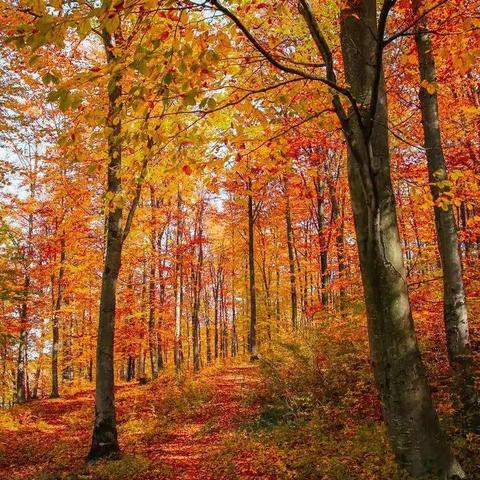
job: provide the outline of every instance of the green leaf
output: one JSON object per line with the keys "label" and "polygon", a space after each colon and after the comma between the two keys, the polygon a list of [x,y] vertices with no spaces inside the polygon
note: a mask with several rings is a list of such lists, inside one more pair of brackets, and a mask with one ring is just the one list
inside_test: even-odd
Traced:
{"label": "green leaf", "polygon": [[144,75],[147,73],[147,63],[145,59],[146,58],[136,58],[130,65],[131,67],[139,72]]}
{"label": "green leaf", "polygon": [[104,21],[103,25],[105,29],[106,29],[109,34],[113,33],[119,28],[120,24],[120,17],[117,15],[115,15],[111,17],[110,16]]}
{"label": "green leaf", "polygon": [[195,93],[188,93],[183,99],[183,104],[186,106],[193,106],[196,104]]}
{"label": "green leaf", "polygon": [[30,66],[35,67],[38,63],[41,58],[41,55],[33,55],[29,60],[28,62]]}
{"label": "green leaf", "polygon": [[172,82],[173,78],[173,76],[171,72],[169,72],[164,76],[163,81],[163,83],[167,85],[168,85]]}
{"label": "green leaf", "polygon": [[77,30],[79,35],[81,39],[85,38],[90,32],[92,28],[91,25],[90,20],[89,18],[85,18],[80,21],[77,27]]}
{"label": "green leaf", "polygon": [[54,84],[58,84],[59,80],[58,77],[53,74],[49,72],[42,77],[42,80],[45,85]]}
{"label": "green leaf", "polygon": [[208,108],[211,110],[215,109],[217,105],[217,104],[214,98],[212,98],[212,97],[208,99]]}

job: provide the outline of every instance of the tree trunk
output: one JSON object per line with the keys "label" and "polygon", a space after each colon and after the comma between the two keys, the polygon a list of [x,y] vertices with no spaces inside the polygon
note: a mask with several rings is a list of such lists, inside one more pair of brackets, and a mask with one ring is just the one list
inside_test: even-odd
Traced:
{"label": "tree trunk", "polygon": [[152,229],[150,241],[152,250],[151,251],[150,267],[149,286],[149,313],[148,330],[149,350],[152,379],[158,377],[158,355],[159,354],[158,343],[156,317],[156,287],[155,283],[156,271],[157,235],[155,224],[155,215],[154,211],[155,205],[155,194],[153,186],[151,186],[150,191]]}
{"label": "tree trunk", "polygon": [[316,214],[317,218],[316,219],[318,237],[319,261],[321,280],[321,301],[322,305],[326,306],[328,302],[327,288],[328,276],[328,254],[325,243],[324,234],[325,213],[324,200],[324,183],[320,176],[320,171],[318,177],[314,182],[317,197]]}
{"label": "tree trunk", "polygon": [[199,210],[195,234],[195,239],[199,242],[198,247],[198,255],[196,265],[193,266],[193,294],[192,317],[192,335],[193,357],[193,368],[194,372],[200,371],[201,358],[200,357],[200,321],[199,317],[200,311],[201,287],[203,262],[203,247],[202,242],[203,230],[202,226],[203,218],[203,211],[204,207],[202,198]]}
{"label": "tree trunk", "polygon": [[329,183],[329,192],[332,211],[332,220],[335,224],[336,234],[335,239],[337,259],[338,269],[338,281],[340,282],[339,293],[339,304],[340,312],[343,314],[345,310],[346,299],[345,288],[343,284],[345,275],[345,255],[344,236],[343,213],[340,208],[336,189],[338,188],[339,174],[339,170],[337,174],[336,185],[333,181]]}
{"label": "tree trunk", "polygon": [[51,366],[52,381],[50,398],[59,398],[58,377],[58,362],[59,340],[59,330],[60,310],[63,298],[63,280],[64,274],[65,252],[65,240],[63,236],[61,240],[60,261],[60,265],[58,279],[56,300],[54,305],[54,309],[52,321],[52,343]]}
{"label": "tree trunk", "polygon": [[210,267],[212,282],[212,291],[214,307],[214,358],[217,359],[219,355],[220,337],[219,312],[219,302],[220,288],[223,274],[222,269],[222,265],[223,253],[219,256],[218,267],[216,270],[213,260]]}
{"label": "tree trunk", "polygon": [[[349,181],[367,313],[371,356],[375,379],[380,393],[384,416],[391,444],[398,462],[414,477],[431,473],[446,478],[463,477],[463,472],[456,462],[441,430],[428,385],[416,338],[407,290],[390,173],[390,160],[387,129],[388,117],[381,62],[377,54],[377,13],[375,0],[348,0],[346,8],[342,11],[341,40],[346,80],[351,86],[351,92],[360,111],[351,110],[347,118],[342,117],[340,109],[336,106],[349,147]],[[371,98],[377,79],[378,85],[377,98]],[[378,104],[372,119],[372,102]]]}
{"label": "tree trunk", "polygon": [[183,361],[183,355],[181,333],[182,301],[182,269],[180,251],[179,252],[182,237],[181,226],[181,204],[182,202],[179,190],[177,198],[177,216],[176,246],[175,277],[175,321],[174,344],[174,361],[177,372],[181,369]]}
{"label": "tree trunk", "polygon": [[[434,208],[435,224],[438,245],[443,271],[444,323],[446,332],[449,362],[453,373],[454,392],[457,398],[456,404],[461,407],[463,420],[466,427],[474,431],[480,432],[480,404],[473,373],[473,362],[469,339],[468,314],[462,274],[462,268],[458,246],[458,237],[451,203],[439,205],[437,202],[448,189],[440,183],[448,181],[448,173],[442,146],[440,124],[436,91],[428,92],[427,84],[435,88],[436,76],[435,62],[426,17],[419,22],[415,38],[419,63],[421,85],[420,92],[420,100],[425,144],[431,193],[436,204]],[[417,16],[424,0],[412,0],[413,13]]]}
{"label": "tree trunk", "polygon": [[[231,356],[236,358],[238,351],[238,339],[236,323],[236,300],[235,277],[235,273],[232,262],[231,281],[231,298],[232,303],[231,307],[232,323],[232,329],[231,352]],[[235,240],[234,235],[234,231],[232,228],[232,259],[236,258],[235,257],[234,242]]]}
{"label": "tree trunk", "polygon": [[287,191],[286,194],[287,195],[286,202],[286,221],[287,239],[287,243],[289,266],[290,297],[291,301],[291,325],[294,330],[298,329],[297,310],[297,291],[296,286],[295,263],[294,253],[293,232],[291,214],[290,202]]}
{"label": "tree trunk", "polygon": [[[105,255],[101,289],[97,346],[96,369],[95,418],[91,447],[87,460],[92,461],[99,458],[114,458],[119,456],[120,452],[117,437],[114,397],[114,341],[116,298],[117,281],[121,264],[121,256],[124,233],[121,228],[122,210],[116,197],[121,191],[120,171],[122,150],[121,131],[121,71],[117,69],[111,74],[108,86],[108,108],[107,125],[109,129],[108,140],[108,156],[109,160],[107,180],[107,197],[111,203],[108,207]],[[110,35],[104,32],[106,52],[108,63],[115,65]]]}
{"label": "tree trunk", "polygon": [[211,339],[210,318],[206,318],[205,322],[206,340],[206,356],[207,364],[211,364],[212,360]]}
{"label": "tree trunk", "polygon": [[26,400],[25,373],[24,350],[26,343],[27,333],[25,329],[20,332],[20,342],[18,348],[17,358],[16,379],[15,399],[15,403],[23,404]]}
{"label": "tree trunk", "polygon": [[[32,253],[32,244],[34,221],[33,213],[29,213],[28,221],[27,253],[24,282],[22,295],[23,301],[20,307],[20,330],[18,351],[17,358],[16,381],[15,403],[23,403],[28,399],[27,370],[27,349],[28,331],[27,327],[28,311],[28,302],[30,291],[30,264]],[[30,197],[33,201],[35,197],[35,181],[30,185]]]}
{"label": "tree trunk", "polygon": [[155,310],[156,298],[155,277],[156,271],[155,264],[155,260],[153,257],[150,264],[149,289],[149,320],[148,325],[149,337],[149,350],[151,370],[152,378],[156,378],[158,375],[158,341],[156,329],[157,330]]}
{"label": "tree trunk", "polygon": [[257,321],[256,312],[256,296],[255,275],[254,226],[254,211],[252,187],[252,181],[250,177],[248,180],[248,250],[249,272],[250,311],[249,345],[249,352],[253,361],[257,358],[257,349],[256,326]]}
{"label": "tree trunk", "polygon": [[160,236],[159,240],[160,256],[158,266],[159,274],[158,272],[159,282],[159,300],[161,312],[157,326],[157,339],[158,357],[157,359],[158,369],[161,370],[165,367],[166,359],[164,357],[164,353],[162,333],[162,328],[164,317],[166,297],[166,283],[164,274],[165,266],[165,259],[162,258],[162,238],[165,233],[165,251],[167,251],[169,246],[169,239],[167,227],[168,227],[168,222],[164,227]]}

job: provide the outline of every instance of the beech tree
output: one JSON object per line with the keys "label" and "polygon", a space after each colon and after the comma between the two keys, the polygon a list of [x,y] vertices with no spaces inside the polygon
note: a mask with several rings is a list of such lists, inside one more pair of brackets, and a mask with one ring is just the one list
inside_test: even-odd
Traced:
{"label": "beech tree", "polygon": [[448,182],[448,170],[444,156],[441,136],[436,87],[436,71],[433,47],[428,30],[427,15],[423,14],[429,9],[422,2],[414,0],[412,4],[414,15],[422,17],[416,27],[415,41],[417,48],[421,84],[420,97],[422,120],[430,186],[433,199],[436,204],[434,208],[436,233],[443,270],[444,320],[447,339],[448,352],[456,392],[463,409],[464,422],[467,428],[477,431],[480,427],[479,399],[472,370],[472,354],[469,341],[468,313],[462,273],[462,266],[459,253],[459,245],[453,209],[451,203],[442,203],[443,195],[449,191]]}
{"label": "beech tree", "polygon": [[[332,53],[307,0],[300,0],[299,8],[324,64],[325,77],[320,77],[283,63],[263,47],[235,13],[216,0],[212,0],[211,4],[231,19],[254,46],[273,66],[287,73],[323,83],[333,89],[332,102],[345,136],[349,153],[349,180],[367,313],[372,362],[392,445],[400,464],[416,476],[431,472],[440,473],[449,478],[464,476],[444,438],[432,400],[416,339],[405,277],[389,168],[390,160],[387,125],[388,117],[382,66],[385,30],[389,14],[395,3],[388,0],[384,2],[377,22],[377,8],[375,0],[348,2],[342,13],[340,36],[346,81],[351,85],[350,90],[339,85]],[[342,105],[343,96],[348,100],[348,110]]]}
{"label": "beech tree", "polygon": [[[181,430],[170,446],[189,449],[188,472],[201,468],[210,449],[196,450],[210,431],[210,411],[225,428],[209,438],[215,450],[224,434],[235,436],[229,412],[238,410],[237,388],[259,401],[259,427],[274,414],[274,423],[268,475],[289,476],[369,475],[393,478],[398,472],[389,455],[378,459],[388,440],[399,467],[414,477],[466,478],[477,463],[468,457],[475,447],[459,449],[457,418],[475,439],[479,421],[476,376],[478,261],[480,254],[480,171],[478,167],[478,14],[474,1],[302,0],[279,2],[220,0],[106,0],[102,3],[26,0],[0,4],[0,293],[0,409],[18,432],[37,419],[66,424],[62,409],[72,397],[84,406],[95,395],[92,441],[87,460],[120,459],[117,419],[127,439],[139,434],[138,442],[124,441],[125,463],[142,443],[148,421],[147,474],[157,475],[156,459],[172,455],[159,444],[170,425]],[[24,475],[7,454],[2,466],[12,478]],[[40,422],[28,435],[34,449],[39,436],[51,431]],[[231,472],[246,449],[236,440]],[[101,464],[85,467],[94,477]],[[305,450],[300,444],[322,435]],[[282,432],[282,445],[276,440],[277,423]],[[257,381],[264,380],[260,395],[256,391]],[[263,478],[258,464],[251,473]]]}

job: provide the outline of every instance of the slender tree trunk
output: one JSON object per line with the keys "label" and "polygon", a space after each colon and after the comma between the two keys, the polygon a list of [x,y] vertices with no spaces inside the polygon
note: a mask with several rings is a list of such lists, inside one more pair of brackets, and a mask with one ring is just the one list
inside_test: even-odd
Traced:
{"label": "slender tree trunk", "polygon": [[[117,281],[121,264],[121,256],[124,233],[121,228],[122,210],[115,198],[121,191],[121,182],[119,172],[121,165],[122,145],[121,136],[122,130],[120,117],[122,108],[120,101],[122,93],[121,88],[121,71],[117,69],[110,77],[108,88],[108,102],[109,106],[107,120],[109,130],[108,141],[108,155],[109,161],[107,179],[107,197],[111,203],[108,208],[107,219],[106,244],[101,289],[97,346],[96,369],[95,418],[91,449],[86,460],[92,461],[99,458],[114,458],[119,456],[120,452],[117,437],[114,397],[114,340]],[[104,41],[108,64],[114,66],[115,62],[110,34],[104,32]]]}
{"label": "slender tree trunk", "polygon": [[[140,332],[139,339],[139,357],[137,371],[137,378],[140,383],[144,385],[147,381],[146,372],[146,366],[147,362],[146,359],[148,351],[148,348],[145,348],[145,332],[143,327]],[[143,313],[147,308],[147,269],[146,260],[144,257],[142,272],[142,285],[140,297],[140,309]],[[131,281],[129,279],[129,288],[133,288],[133,285],[130,286]],[[147,340],[148,338],[148,325],[147,327]],[[133,275],[131,280],[133,281]]]}
{"label": "slender tree trunk", "polygon": [[290,201],[287,192],[286,194],[286,221],[287,243],[289,266],[290,297],[291,303],[291,325],[294,330],[298,329],[297,308],[297,290],[296,285],[295,264],[294,251],[293,232],[291,214]]}
{"label": "slender tree trunk", "polygon": [[248,250],[249,272],[250,311],[249,345],[249,351],[252,360],[257,359],[257,334],[256,329],[257,325],[256,304],[255,266],[254,233],[254,206],[252,188],[252,181],[250,177],[248,180]]}
{"label": "slender tree trunk", "polygon": [[211,331],[210,324],[211,320],[207,317],[205,321],[206,342],[206,356],[207,364],[211,364],[212,360],[211,338]]}
{"label": "slender tree trunk", "polygon": [[[31,398],[34,399],[38,399],[39,393],[38,395],[40,380],[42,371],[41,366],[37,366],[35,372],[33,385]],[[43,357],[39,357],[39,361],[41,361]]]}
{"label": "slender tree trunk", "polygon": [[135,359],[132,355],[128,355],[127,359],[126,380],[128,382],[132,381],[135,377]]}
{"label": "slender tree trunk", "polygon": [[150,191],[152,229],[150,241],[152,250],[150,264],[149,289],[149,317],[148,326],[149,352],[152,378],[156,378],[158,376],[159,354],[159,350],[157,330],[156,309],[156,270],[157,238],[157,232],[155,224],[156,219],[154,210],[155,206],[155,192],[153,186],[151,186]]}
{"label": "slender tree trunk", "polygon": [[[468,312],[462,274],[462,268],[458,245],[458,238],[452,206],[450,203],[439,205],[438,201],[448,189],[439,182],[448,182],[448,173],[442,146],[437,94],[435,89],[436,75],[435,61],[426,18],[425,16],[419,23],[415,37],[419,63],[421,85],[420,92],[420,100],[425,144],[431,193],[436,204],[434,210],[438,246],[443,270],[444,322],[446,332],[449,362],[453,373],[454,391],[461,410],[464,423],[466,427],[475,431],[480,431],[480,401],[475,385],[472,354],[469,341]],[[420,9],[423,5],[423,0],[412,0],[414,14],[418,15]],[[428,92],[427,85],[432,85],[433,91]]]}
{"label": "slender tree trunk", "polygon": [[60,311],[63,299],[63,289],[64,265],[66,256],[65,249],[65,238],[62,236],[60,248],[60,265],[58,277],[57,292],[56,300],[54,306],[52,322],[52,343],[51,366],[52,381],[50,398],[59,398],[58,373],[58,363],[59,341],[59,329]]}
{"label": "slender tree trunk", "polygon": [[321,281],[321,301],[322,305],[326,306],[328,302],[327,288],[328,276],[328,254],[325,243],[324,232],[325,215],[324,210],[325,210],[324,201],[324,183],[320,176],[315,180],[315,186],[317,198],[316,212],[317,216],[316,222],[317,224],[318,242],[319,250],[319,258]]}
{"label": "slender tree trunk", "polygon": [[202,226],[203,218],[203,211],[204,207],[202,198],[198,216],[195,237],[199,241],[198,250],[198,255],[196,265],[193,266],[193,294],[192,317],[192,335],[193,357],[193,368],[194,372],[200,371],[201,362],[200,351],[200,318],[199,320],[200,309],[201,289],[203,261],[203,247],[202,242],[203,230]]}
{"label": "slender tree trunk", "polygon": [[[233,263],[232,261],[231,282],[231,298],[232,306],[231,304],[232,324],[232,329],[231,352],[231,356],[236,358],[238,351],[238,340],[236,322],[236,299],[235,276],[235,272],[233,268]],[[232,258],[235,259],[234,238],[234,230],[232,230]]]}
{"label": "slender tree trunk", "polygon": [[[367,313],[370,345],[373,369],[381,400],[391,444],[398,462],[415,477],[431,473],[445,478],[464,477],[463,472],[456,462],[442,432],[432,400],[414,329],[403,264],[390,171],[390,160],[388,140],[388,116],[382,69],[379,63],[377,39],[377,5],[375,0],[349,0],[342,13],[341,40],[346,80],[357,103],[358,111],[351,109],[347,118],[335,104],[349,147],[349,180]],[[378,98],[371,98],[378,79]],[[372,119],[372,103],[377,105]]]}
{"label": "slender tree trunk", "polygon": [[343,282],[345,278],[345,257],[344,234],[343,213],[340,208],[336,189],[338,188],[339,174],[338,172],[336,183],[332,182],[329,183],[329,192],[332,211],[332,219],[335,225],[336,231],[335,241],[338,267],[338,279],[340,283],[339,292],[339,303],[340,311],[343,313],[345,309],[346,299],[345,287],[344,287]]}
{"label": "slender tree trunk", "polygon": [[220,336],[219,313],[219,299],[221,279],[223,273],[221,268],[223,255],[220,256],[218,264],[218,269],[215,268],[213,261],[210,268],[211,272],[212,280],[212,292],[214,304],[214,356],[216,360],[219,356]]}
{"label": "slender tree trunk", "polygon": [[[27,372],[28,328],[27,330],[28,308],[28,302],[30,291],[30,264],[32,252],[32,245],[34,221],[33,213],[29,214],[28,225],[26,271],[25,275],[22,295],[23,301],[20,307],[20,332],[17,359],[15,403],[24,403],[28,397]],[[33,201],[35,197],[35,182],[31,186],[31,193],[30,197]]]}
{"label": "slender tree trunk", "polygon": [[222,281],[221,294],[221,319],[222,329],[221,344],[222,358],[227,358],[228,354],[228,315],[226,303],[226,296],[224,287],[224,283]]}
{"label": "slender tree trunk", "polygon": [[21,307],[21,311],[20,316],[22,324],[19,339],[17,358],[16,378],[15,403],[23,403],[27,400],[26,385],[26,371],[25,352],[27,348],[27,338],[28,334],[25,323],[25,319],[27,314],[27,306],[24,302]]}
{"label": "slender tree trunk", "polygon": [[[158,267],[159,271],[158,278],[159,276],[160,290],[159,297],[161,313],[160,312],[159,321],[157,327],[158,362],[158,369],[161,370],[164,368],[166,362],[166,358],[164,358],[162,327],[164,319],[164,315],[166,299],[166,285],[164,273],[165,267],[165,260],[160,257]],[[163,234],[165,234],[165,250],[168,250],[169,239],[168,230],[168,224],[167,223],[162,231],[159,242],[160,254],[162,253],[162,242]]]}
{"label": "slender tree trunk", "polygon": [[181,369],[183,361],[183,356],[181,332],[182,302],[182,269],[180,251],[179,252],[182,237],[181,226],[181,204],[182,202],[180,192],[178,192],[177,201],[177,216],[176,248],[175,275],[175,321],[174,344],[174,360],[177,372]]}
{"label": "slender tree trunk", "polygon": [[35,371],[33,385],[32,390],[31,399],[38,399],[39,397],[40,382],[42,375],[44,355],[45,333],[45,322],[42,322],[41,326],[40,337],[39,352],[36,369]]}
{"label": "slender tree trunk", "polygon": [[156,296],[155,275],[156,273],[155,260],[151,259],[150,267],[149,286],[149,320],[148,324],[149,336],[149,350],[151,370],[152,378],[156,378],[158,375],[158,344],[156,318],[156,314],[155,310],[156,304]]}

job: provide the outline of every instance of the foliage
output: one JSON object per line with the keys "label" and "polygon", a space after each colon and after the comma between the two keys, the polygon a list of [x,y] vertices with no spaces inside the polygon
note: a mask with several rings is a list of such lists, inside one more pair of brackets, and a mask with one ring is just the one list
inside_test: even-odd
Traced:
{"label": "foliage", "polygon": [[[0,0],[0,439],[0,465],[20,478],[67,479],[191,478],[340,479],[399,479],[381,422],[382,414],[369,362],[367,322],[349,186],[358,179],[349,176],[347,120],[338,112],[372,113],[378,94],[367,107],[345,80],[352,68],[343,52],[341,31],[349,1],[174,0]],[[384,173],[392,182],[404,273],[417,334],[439,416],[466,471],[474,473],[479,455],[475,433],[463,439],[458,427],[442,314],[444,270],[439,259],[434,213],[453,212],[458,233],[461,268],[467,295],[473,375],[477,380],[480,357],[480,278],[479,31],[478,4],[474,0],[422,1],[374,1],[385,30],[370,65],[387,91],[390,165],[368,164],[371,180]],[[108,350],[96,341],[101,312],[114,315],[112,368],[120,445],[127,453],[119,462],[83,467],[83,458],[91,433],[93,385],[97,374],[97,354]],[[446,167],[429,175],[419,92],[436,100]],[[420,78],[415,34],[419,26],[426,27],[436,68],[435,78]],[[109,238],[119,241],[118,269],[109,264]],[[248,358],[259,358],[257,373],[235,369]],[[102,287],[102,279],[112,276],[113,293]],[[49,399],[57,382],[61,399]],[[360,140],[370,143],[370,132]]]}

